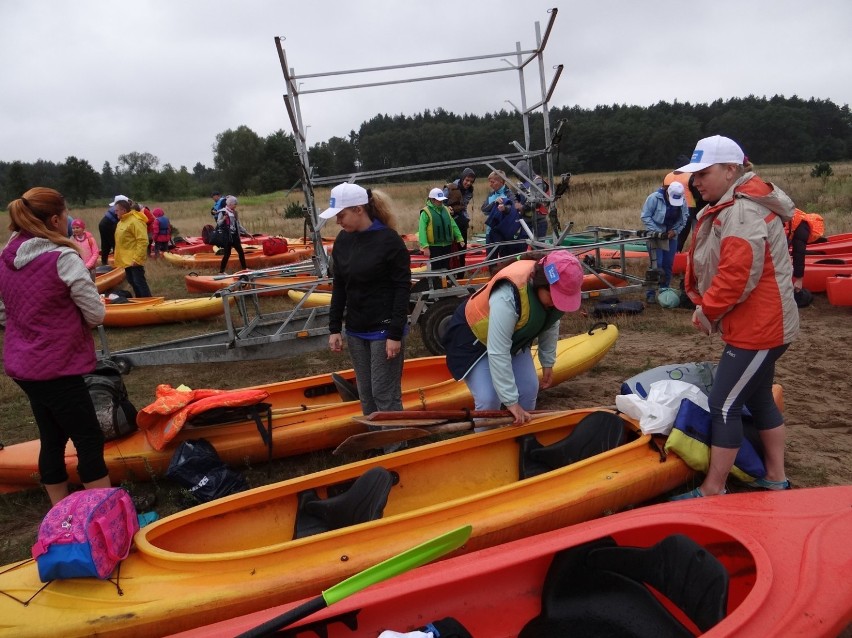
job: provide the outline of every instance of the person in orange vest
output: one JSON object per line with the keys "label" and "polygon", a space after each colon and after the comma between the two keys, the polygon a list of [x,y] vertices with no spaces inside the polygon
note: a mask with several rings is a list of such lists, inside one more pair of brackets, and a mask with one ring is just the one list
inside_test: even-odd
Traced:
{"label": "person in orange vest", "polygon": [[[539,388],[548,388],[553,382],[552,369],[555,362],[560,320],[564,313],[578,310],[581,304],[581,289],[584,275],[582,266],[574,255],[566,250],[555,250],[544,254],[526,253],[502,269],[483,287],[459,305],[449,323],[442,339],[446,352],[447,365],[454,378],[465,381],[474,399],[475,410],[494,410],[503,405],[513,416],[517,425],[531,420],[529,411],[535,409]],[[533,340],[538,340],[538,357],[543,372],[540,383],[530,349]]]}
{"label": "person in orange vest", "polygon": [[791,248],[793,268],[793,284],[796,291],[801,291],[805,269],[805,257],[808,244],[819,243],[826,240],[823,236],[825,228],[823,217],[814,213],[806,213],[797,208],[794,211],[792,220],[784,224],[788,242]]}

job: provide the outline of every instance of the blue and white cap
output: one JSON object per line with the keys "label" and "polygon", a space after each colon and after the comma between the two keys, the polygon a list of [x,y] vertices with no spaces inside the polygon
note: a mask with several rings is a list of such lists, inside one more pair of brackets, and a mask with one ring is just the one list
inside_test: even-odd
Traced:
{"label": "blue and white cap", "polygon": [[704,169],[714,164],[743,164],[745,155],[739,145],[729,138],[717,135],[699,140],[692,155],[690,163],[675,170],[674,173],[693,173]]}
{"label": "blue and white cap", "polygon": [[325,219],[330,219],[334,217],[341,211],[346,208],[359,205],[364,205],[368,203],[368,193],[364,188],[356,184],[343,182],[331,190],[329,208],[320,213],[319,217]]}

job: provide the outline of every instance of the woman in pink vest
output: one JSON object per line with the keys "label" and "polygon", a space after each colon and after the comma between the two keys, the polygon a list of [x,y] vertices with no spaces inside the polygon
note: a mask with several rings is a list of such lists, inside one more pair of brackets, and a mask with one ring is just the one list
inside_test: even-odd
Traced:
{"label": "woman in pink vest", "polygon": [[39,473],[53,505],[70,493],[64,453],[69,438],[77,450],[79,476],[85,488],[111,487],[104,456],[104,437],[82,375],[94,371],[96,360],[91,328],[103,322],[105,308],[74,241],[66,236],[67,212],[63,195],[52,189],[37,186],[9,204],[11,238],[0,256],[0,309],[5,310],[4,370],[28,395],[40,436]]}

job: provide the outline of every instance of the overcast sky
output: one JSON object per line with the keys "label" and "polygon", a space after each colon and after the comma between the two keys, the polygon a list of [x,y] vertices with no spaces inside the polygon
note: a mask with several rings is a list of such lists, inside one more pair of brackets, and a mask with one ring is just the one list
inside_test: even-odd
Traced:
{"label": "overcast sky", "polygon": [[[643,105],[676,100],[696,103],[747,95],[815,97],[849,105],[852,97],[852,0],[718,0],[714,2],[647,0],[492,0],[488,1],[288,0],[0,0],[0,161],[64,161],[69,154],[87,160],[97,170],[127,151],[148,152],[174,167],[212,164],[216,134],[245,124],[263,137],[279,129],[292,132],[281,95],[286,91],[273,36],[282,36],[289,63],[296,75],[502,53],[535,48],[535,21],[545,30],[552,6],[560,9],[543,59],[548,83],[558,63],[566,67],[551,101],[554,106],[622,103]],[[516,71],[481,76],[302,96],[301,107],[309,144],[346,134],[377,113],[412,115],[426,108],[481,114],[521,104]],[[408,70],[405,77],[504,67],[507,63],[493,60]],[[301,90],[362,83],[389,77],[372,74],[305,80]],[[538,102],[540,91],[538,70],[531,65],[527,74],[527,103]]]}

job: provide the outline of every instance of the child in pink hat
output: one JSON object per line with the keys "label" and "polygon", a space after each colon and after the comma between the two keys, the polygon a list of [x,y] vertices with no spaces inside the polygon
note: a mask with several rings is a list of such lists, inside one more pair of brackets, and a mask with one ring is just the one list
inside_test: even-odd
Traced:
{"label": "child in pink hat", "polygon": [[86,230],[85,222],[81,219],[76,219],[71,223],[72,231],[72,239],[77,246],[86,267],[90,272],[94,279],[94,273],[99,253],[99,248],[92,234]]}

